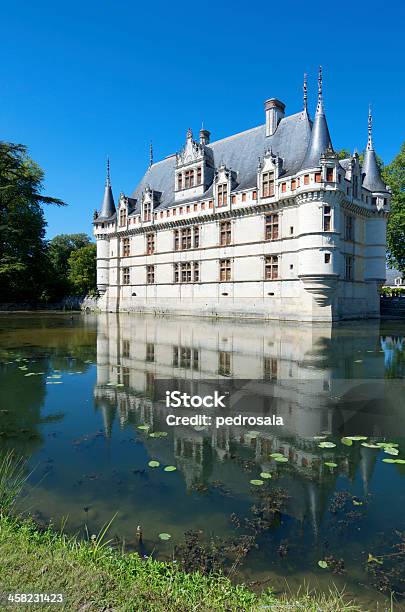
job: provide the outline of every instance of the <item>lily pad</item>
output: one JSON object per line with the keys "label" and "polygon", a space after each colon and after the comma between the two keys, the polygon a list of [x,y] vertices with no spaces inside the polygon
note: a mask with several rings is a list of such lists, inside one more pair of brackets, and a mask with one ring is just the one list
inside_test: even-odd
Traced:
{"label": "lily pad", "polygon": [[139,430],[148,431],[150,427],[149,425],[141,425],[137,427]]}
{"label": "lily pad", "polygon": [[156,438],[164,437],[168,435],[167,432],[153,432],[149,434],[149,437]]}
{"label": "lily pad", "polygon": [[155,460],[152,460],[148,462],[148,466],[152,468],[156,468],[160,466],[160,464],[159,462]]}
{"label": "lily pad", "polygon": [[272,478],[272,477],[271,473],[265,472],[261,472],[260,475],[260,477],[264,479],[268,479]]}
{"label": "lily pad", "polygon": [[396,463],[396,460],[388,458],[386,458],[382,460],[383,462],[388,463]]}
{"label": "lily pad", "polygon": [[384,453],[392,455],[398,455],[399,453],[399,449],[392,447],[385,447],[384,449]]}
{"label": "lily pad", "polygon": [[353,499],[352,501],[353,505],[358,506],[364,505],[362,504],[364,503],[359,500]]}
{"label": "lily pad", "polygon": [[382,560],[378,558],[373,556],[373,555],[369,553],[367,561],[368,563],[375,562],[381,565],[383,564],[383,560]]}
{"label": "lily pad", "polygon": [[328,567],[328,563],[324,560],[319,560],[318,562],[318,566],[322,568],[323,569],[329,568]]}
{"label": "lily pad", "polygon": [[320,442],[318,446],[321,448],[332,448],[336,447],[336,444],[332,442],[326,441],[324,442]]}
{"label": "lily pad", "polygon": [[363,441],[368,439],[368,437],[366,436],[354,435],[356,436],[346,436],[346,439],[354,441]]}
{"label": "lily pad", "polygon": [[273,458],[279,457],[283,457],[282,453],[276,453],[278,452],[270,454],[270,457]]}
{"label": "lily pad", "polygon": [[378,449],[380,448],[377,444],[365,442],[363,442],[360,444],[364,447],[376,449]]}
{"label": "lily pad", "polygon": [[353,441],[350,439],[346,437],[344,437],[341,439],[341,443],[347,446],[351,446],[353,445]]}
{"label": "lily pad", "polygon": [[256,479],[252,479],[251,481],[250,479],[250,484],[257,486],[262,486],[264,484],[263,480]]}
{"label": "lily pad", "polygon": [[177,470],[178,469],[174,466],[171,465],[167,466],[164,468],[165,473],[166,472],[172,472]]}
{"label": "lily pad", "polygon": [[395,443],[389,442],[377,442],[376,445],[381,448],[398,448],[399,446],[400,445]]}
{"label": "lily pad", "polygon": [[288,458],[287,458],[283,456],[278,456],[274,457],[274,460],[278,462],[288,462]]}
{"label": "lily pad", "polygon": [[335,463],[331,462],[325,462],[325,464],[324,465],[331,468],[335,468],[339,466]]}
{"label": "lily pad", "polygon": [[165,541],[170,539],[171,537],[171,535],[167,533],[160,533],[158,536],[160,539]]}

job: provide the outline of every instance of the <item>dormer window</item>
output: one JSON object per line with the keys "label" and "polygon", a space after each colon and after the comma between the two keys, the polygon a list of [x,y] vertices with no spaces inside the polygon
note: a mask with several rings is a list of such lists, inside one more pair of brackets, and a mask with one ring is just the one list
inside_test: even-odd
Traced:
{"label": "dormer window", "polygon": [[151,220],[152,208],[152,204],[149,202],[145,203],[144,204],[144,221],[149,221]]}
{"label": "dormer window", "polygon": [[203,130],[204,133],[199,142],[194,141],[190,128],[187,132],[185,145],[180,152],[176,154],[176,164],[174,177],[175,189],[175,201],[180,201],[191,196],[187,192],[188,189],[193,188],[195,197],[202,197],[205,188],[211,184],[214,177],[215,169],[212,149],[207,146],[208,142],[208,132]]}
{"label": "dormer window", "polygon": [[262,176],[262,196],[265,197],[269,197],[274,195],[274,172],[264,172]]}
{"label": "dormer window", "polygon": [[353,175],[352,180],[352,194],[354,198],[358,198],[358,177],[357,175]]}
{"label": "dormer window", "polygon": [[226,183],[224,183],[218,185],[218,206],[225,206],[227,203],[227,197],[228,187]]}
{"label": "dormer window", "polygon": [[188,170],[184,172],[185,182],[184,188],[186,189],[194,186],[194,170]]}
{"label": "dormer window", "polygon": [[126,209],[124,208],[120,210],[119,221],[119,223],[121,227],[126,225]]}

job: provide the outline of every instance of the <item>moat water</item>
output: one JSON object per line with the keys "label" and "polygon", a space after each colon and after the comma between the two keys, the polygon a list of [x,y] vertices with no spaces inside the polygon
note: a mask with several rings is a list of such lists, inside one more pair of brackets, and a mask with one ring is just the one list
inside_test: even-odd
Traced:
{"label": "moat water", "polygon": [[[334,326],[183,319],[168,319],[131,315],[0,314],[0,453],[12,449],[27,459],[28,480],[18,508],[34,515],[41,524],[65,525],[67,532],[95,534],[116,514],[108,534],[113,542],[155,558],[172,559],[187,569],[221,567],[233,580],[247,582],[254,590],[271,586],[277,594],[303,585],[326,590],[334,584],[372,611],[389,600],[393,591],[400,610],[405,600],[405,463],[395,461],[405,459],[405,322],[373,321]],[[214,422],[217,414],[250,416],[249,424],[193,425],[168,426],[166,416],[202,412],[165,407],[164,389],[169,386],[202,395],[216,388],[226,390],[232,400],[226,410],[207,410]],[[284,426],[262,426],[259,419],[281,416]]]}

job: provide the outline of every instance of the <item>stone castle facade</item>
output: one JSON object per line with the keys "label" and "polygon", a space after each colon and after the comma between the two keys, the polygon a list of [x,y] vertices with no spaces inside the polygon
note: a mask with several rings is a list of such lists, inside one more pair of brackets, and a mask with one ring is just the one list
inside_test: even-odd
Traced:
{"label": "stone castle facade", "polygon": [[275,98],[265,101],[265,124],[212,143],[209,131],[201,128],[197,142],[189,128],[181,151],[151,165],[130,198],[121,194],[116,208],[108,172],[102,209],[95,213],[94,230],[97,246],[98,309],[105,311],[125,311],[206,316],[233,316],[305,321],[330,321],[352,318],[379,318],[379,289],[385,278],[386,226],[390,203],[390,191],[381,178],[372,141],[371,116],[369,112],[368,140],[362,165],[357,153],[342,161],[333,149],[323,105],[322,76],[320,71],[317,109],[313,122],[308,114],[306,88],[304,82],[304,109],[298,113],[286,116],[284,104]]}

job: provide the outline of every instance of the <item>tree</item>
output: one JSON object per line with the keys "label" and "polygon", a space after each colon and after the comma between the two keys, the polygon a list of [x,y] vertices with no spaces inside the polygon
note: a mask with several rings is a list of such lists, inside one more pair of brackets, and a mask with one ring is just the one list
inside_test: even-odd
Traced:
{"label": "tree", "polygon": [[45,232],[46,223],[41,205],[51,203],[60,206],[65,205],[61,200],[41,195],[44,177],[43,171],[27,154],[27,149],[24,145],[0,142],[0,299],[5,301],[36,300],[40,298],[46,285],[47,267]]}
{"label": "tree", "polygon": [[76,234],[63,234],[55,236],[49,243],[48,254],[51,269],[49,290],[52,300],[59,300],[71,293],[72,287],[69,278],[69,258],[73,252],[91,244],[91,238],[84,233]]}
{"label": "tree", "polygon": [[68,260],[69,268],[69,279],[77,295],[90,294],[96,294],[96,244],[90,244],[72,252]]}
{"label": "tree", "polygon": [[400,151],[393,161],[383,169],[383,178],[386,183],[392,190],[391,211],[388,223],[387,232],[387,252],[389,264],[404,273],[405,271],[405,141],[401,147]]}

